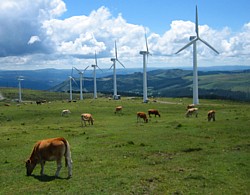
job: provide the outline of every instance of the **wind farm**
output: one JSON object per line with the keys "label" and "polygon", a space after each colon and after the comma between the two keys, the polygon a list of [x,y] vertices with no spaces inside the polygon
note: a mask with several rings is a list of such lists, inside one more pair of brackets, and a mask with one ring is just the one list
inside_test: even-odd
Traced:
{"label": "wind farm", "polygon": [[239,32],[233,25],[240,22],[243,15],[242,0],[228,3],[213,0],[209,1],[195,2],[200,6],[195,6],[194,2],[158,1],[148,3],[137,1],[68,1],[60,0],[49,3],[45,0],[33,1],[29,0],[16,2],[11,1],[0,1],[1,46],[0,53],[0,139],[1,170],[0,183],[5,187],[0,188],[0,194],[167,194],[249,194],[249,151],[250,86],[249,45],[249,5],[245,4],[247,19]]}

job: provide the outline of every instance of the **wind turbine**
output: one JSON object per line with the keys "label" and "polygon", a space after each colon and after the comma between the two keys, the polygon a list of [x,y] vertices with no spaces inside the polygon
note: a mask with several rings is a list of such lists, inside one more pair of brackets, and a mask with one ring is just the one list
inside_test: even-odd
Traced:
{"label": "wind turbine", "polygon": [[80,75],[80,100],[83,100],[82,88],[83,84],[82,86],[83,81],[83,77],[84,73],[89,66],[88,66],[82,71],[81,71],[75,67],[74,66],[75,71],[76,69]]}
{"label": "wind turbine", "polygon": [[[148,102],[147,91],[147,77],[146,66],[148,62],[148,55],[150,54],[149,52],[147,40],[146,31],[145,29],[145,37],[146,47],[146,51],[140,51],[139,54],[143,55],[143,102],[146,103]],[[147,55],[147,60],[146,58]]]}
{"label": "wind turbine", "polygon": [[117,51],[116,40],[115,43],[115,58],[111,58],[111,60],[113,63],[110,68],[110,70],[113,66],[113,83],[114,81],[113,86],[113,97],[115,100],[118,99],[117,93],[117,89],[116,74],[116,61],[119,62],[125,69],[125,66],[120,62],[118,58]]}
{"label": "wind turbine", "polygon": [[73,98],[72,97],[72,79],[76,84],[77,86],[77,84],[72,75],[73,73],[73,69],[72,67],[71,76],[69,76],[69,86],[70,90],[69,88],[70,92],[70,100],[71,102]]}
{"label": "wind turbine", "polygon": [[94,82],[94,99],[97,99],[97,92],[96,77],[96,67],[100,69],[101,70],[97,64],[97,60],[96,53],[95,51],[95,64],[90,66],[94,68],[93,72]]}
{"label": "wind turbine", "polygon": [[22,101],[22,95],[21,90],[22,92],[21,87],[21,81],[25,80],[23,78],[23,76],[18,76],[20,77],[17,77],[19,89],[19,97],[18,102],[21,103]]}
{"label": "wind turbine", "polygon": [[199,104],[198,91],[198,79],[197,62],[197,52],[196,43],[198,40],[205,44],[207,46],[211,49],[216,53],[219,54],[219,52],[215,49],[208,43],[202,39],[201,39],[199,35],[198,22],[198,9],[196,5],[196,19],[195,26],[196,36],[190,36],[190,42],[187,44],[182,48],[178,51],[175,53],[177,54],[188,47],[193,44],[193,104]]}

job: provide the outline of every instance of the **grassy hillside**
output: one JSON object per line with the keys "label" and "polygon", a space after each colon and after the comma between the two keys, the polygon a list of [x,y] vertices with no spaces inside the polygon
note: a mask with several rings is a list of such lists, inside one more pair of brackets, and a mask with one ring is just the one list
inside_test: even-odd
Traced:
{"label": "grassy hillside", "polygon": [[[91,99],[69,103],[58,101],[53,101],[49,104],[38,105],[32,104],[22,104],[17,106],[14,102],[9,106],[4,106],[5,102],[0,102],[0,153],[1,157],[0,166],[0,181],[1,185],[0,194],[160,194],[250,194],[250,168],[249,163],[250,141],[249,122],[250,116],[249,111],[250,105],[236,102],[212,100],[201,100],[199,107],[199,118],[188,118],[184,117],[186,105],[190,103],[191,99],[158,98],[156,102],[143,104],[141,99],[122,98],[119,102],[105,98],[100,98],[95,100]],[[29,156],[33,146],[38,139],[62,136],[70,141],[73,161],[73,177],[67,181],[67,169],[63,167],[60,174],[60,178],[53,178],[56,168],[55,162],[48,162],[45,166],[45,176],[41,177],[39,164],[35,169],[32,176],[26,177],[24,162]],[[150,108],[160,109],[161,118],[152,117],[148,123],[136,122],[136,111],[146,111]],[[84,112],[89,112],[93,114],[95,120],[93,126],[81,127],[80,116]],[[216,109],[216,122],[207,122],[206,114],[209,109]],[[62,109],[70,109],[72,113],[69,117],[62,117],[60,113]],[[122,104],[123,108],[123,114],[114,114],[114,107]]]}
{"label": "grassy hillside", "polygon": [[[242,71],[221,71],[199,72],[199,89],[200,97],[205,98],[228,99],[233,100],[250,101],[250,70],[244,70]],[[147,75],[148,79],[148,96],[161,97],[192,97],[192,71],[188,70],[174,69],[169,70],[157,70],[149,71]],[[129,94],[142,96],[143,82],[142,83],[143,75],[141,72],[137,72],[127,75],[117,75],[117,83],[118,93],[125,96]],[[113,76],[107,76],[109,77],[97,78],[97,90],[103,93],[112,93],[113,89]],[[53,91],[68,91],[69,87],[69,82],[66,81],[50,89]],[[85,78],[84,85],[84,90],[88,92],[93,91],[93,78]],[[73,84],[74,90],[79,91],[79,86]]]}

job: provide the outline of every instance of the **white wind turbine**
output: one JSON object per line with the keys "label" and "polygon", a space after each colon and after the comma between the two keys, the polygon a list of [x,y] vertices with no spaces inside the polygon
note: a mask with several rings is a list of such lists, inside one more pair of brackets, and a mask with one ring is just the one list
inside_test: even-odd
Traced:
{"label": "white wind turbine", "polygon": [[119,62],[125,69],[125,66],[120,62],[118,58],[117,51],[116,40],[115,43],[115,58],[111,58],[111,60],[113,63],[110,68],[110,70],[113,66],[113,83],[114,81],[113,86],[113,97],[114,99],[118,99],[117,93],[117,89],[116,74],[116,61]]}
{"label": "white wind turbine", "polygon": [[201,39],[199,35],[198,22],[198,9],[196,5],[196,19],[195,26],[196,36],[190,36],[190,42],[178,51],[175,53],[177,54],[188,47],[193,44],[193,104],[199,104],[198,91],[198,79],[197,62],[197,54],[196,43],[198,40],[205,44],[207,46],[211,49],[216,53],[219,54],[219,52],[215,49],[208,43],[202,39]]}
{"label": "white wind turbine", "polygon": [[96,77],[96,67],[100,69],[101,70],[97,64],[97,60],[96,53],[95,51],[95,64],[90,66],[94,68],[93,72],[94,82],[94,99],[97,99],[97,92]]}
{"label": "white wind turbine", "polygon": [[73,98],[72,97],[72,79],[76,84],[77,86],[77,84],[72,75],[73,73],[73,69],[72,67],[71,76],[69,76],[69,84],[70,96],[70,100],[71,102]]}
{"label": "white wind turbine", "polygon": [[81,71],[75,67],[74,66],[75,71],[76,69],[80,75],[80,100],[83,100],[83,92],[82,94],[83,90],[82,92],[83,84],[83,77],[84,73],[87,69],[89,66],[88,66],[82,71]]}
{"label": "white wind turbine", "polygon": [[[146,51],[140,51],[139,54],[143,55],[143,102],[146,103],[148,102],[147,91],[147,72],[146,68],[148,61],[148,55],[150,54],[149,52],[147,40],[146,31],[145,29],[145,37],[146,47]],[[147,55],[147,60],[146,58]]]}
{"label": "white wind turbine", "polygon": [[23,78],[23,76],[19,76],[17,77],[19,89],[19,97],[18,102],[21,103],[22,101],[22,95],[21,82],[21,81],[25,80]]}

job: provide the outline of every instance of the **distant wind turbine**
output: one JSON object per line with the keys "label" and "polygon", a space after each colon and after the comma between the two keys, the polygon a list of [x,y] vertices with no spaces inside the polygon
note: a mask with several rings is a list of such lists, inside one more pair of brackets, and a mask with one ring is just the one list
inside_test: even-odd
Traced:
{"label": "distant wind turbine", "polygon": [[205,44],[207,46],[211,49],[216,53],[219,54],[219,52],[215,49],[208,43],[202,39],[201,39],[199,35],[198,22],[198,9],[196,5],[196,19],[195,26],[196,36],[190,36],[190,42],[182,48],[175,53],[177,54],[188,47],[193,44],[193,104],[199,104],[198,91],[198,79],[197,62],[197,54],[196,43],[198,40]]}
{"label": "distant wind turbine", "polygon": [[[148,48],[148,44],[147,40],[146,29],[145,31],[145,37],[146,47],[146,51],[140,51],[139,54],[143,55],[143,102],[146,103],[148,102],[147,91],[147,72],[146,68],[148,61],[148,56],[150,53]],[[147,60],[146,58],[147,55]]]}
{"label": "distant wind turbine", "polygon": [[111,60],[113,63],[110,68],[110,70],[113,66],[113,83],[114,81],[113,86],[113,97],[114,99],[118,99],[117,92],[117,88],[116,73],[116,61],[119,62],[125,69],[125,66],[120,62],[118,58],[117,51],[116,40],[115,43],[115,58],[111,58]]}
{"label": "distant wind turbine", "polygon": [[73,75],[73,69],[72,67],[71,76],[69,76],[69,84],[70,96],[70,100],[71,102],[73,98],[72,97],[72,79],[76,84],[77,85],[76,81],[75,80],[72,75]]}
{"label": "distant wind turbine", "polygon": [[97,62],[96,51],[95,54],[95,64],[90,66],[94,68],[93,72],[94,82],[94,99],[97,99],[97,92],[96,77],[96,67],[100,69],[101,70],[98,65]]}
{"label": "distant wind turbine", "polygon": [[17,77],[19,89],[19,97],[18,102],[21,103],[22,101],[22,95],[21,82],[21,81],[25,80],[23,78],[23,76],[19,76]]}
{"label": "distant wind turbine", "polygon": [[76,69],[80,75],[80,100],[83,100],[83,92],[82,94],[83,90],[82,92],[83,81],[83,77],[84,73],[87,69],[89,66],[88,66],[82,71],[81,71],[75,67],[74,66],[75,71]]}

